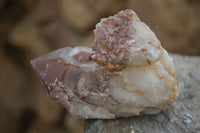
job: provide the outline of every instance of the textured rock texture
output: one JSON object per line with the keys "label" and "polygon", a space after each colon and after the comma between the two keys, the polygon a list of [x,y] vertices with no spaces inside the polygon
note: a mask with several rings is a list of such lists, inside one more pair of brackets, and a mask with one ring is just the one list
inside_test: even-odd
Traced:
{"label": "textured rock texture", "polygon": [[89,118],[112,119],[118,117],[129,117],[134,115],[147,114],[155,114],[169,107],[176,99],[178,95],[178,84],[173,66],[172,58],[168,54],[162,47],[159,41],[147,25],[140,20],[133,10],[127,9],[119,12],[116,15],[101,19],[101,22],[96,25],[96,29],[94,30],[95,40],[92,45],[92,49],[88,47],[77,47],[73,48],[69,47],[62,48],[35,59],[31,61],[33,68],[37,74],[46,93],[54,102],[63,105],[73,117],[78,118],[91,119]]}
{"label": "textured rock texture", "polygon": [[199,112],[200,104],[199,102],[200,100],[200,57],[196,57],[182,56],[173,54],[174,62],[178,80],[179,80],[180,90],[179,89],[180,95],[176,102],[172,104],[169,108],[156,115],[149,115],[137,116],[129,118],[123,118],[112,120],[85,120],[85,133],[123,133],[180,133],[200,133],[200,110]]}
{"label": "textured rock texture", "polygon": [[[149,25],[156,34],[164,47],[167,51],[184,54],[196,55],[200,55],[200,41],[199,37],[200,33],[200,0],[97,0],[13,0],[0,0],[0,75],[0,133],[21,133],[25,132],[30,133],[70,133],[83,132],[82,125],[83,121],[70,118],[67,112],[63,111],[64,109],[50,101],[50,99],[41,91],[41,87],[32,70],[29,60],[55,49],[67,46],[73,46],[77,45],[86,46],[90,45],[94,39],[91,32],[97,22],[103,17],[107,17],[120,10],[129,8],[134,10],[140,17],[142,21]],[[78,25],[81,17],[88,12],[93,12],[91,18],[85,17],[81,20],[82,24]],[[79,11],[68,14],[66,11],[75,11],[78,7]],[[68,124],[68,120],[70,122],[76,124]],[[68,7],[71,9],[62,9]],[[75,128],[76,132],[71,130]]]}

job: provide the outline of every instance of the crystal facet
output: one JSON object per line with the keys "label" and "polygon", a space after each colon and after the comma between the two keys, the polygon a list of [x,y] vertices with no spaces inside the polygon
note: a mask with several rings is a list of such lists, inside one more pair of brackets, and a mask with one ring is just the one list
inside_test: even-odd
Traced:
{"label": "crystal facet", "polygon": [[60,49],[38,58],[31,61],[32,66],[40,78],[43,87],[46,93],[54,102],[62,104],[69,112],[73,116],[76,118],[95,118],[110,119],[118,117],[127,117],[142,114],[154,114],[159,112],[166,108],[175,101],[178,95],[178,84],[173,66],[172,58],[168,54],[162,47],[159,41],[155,35],[145,23],[141,22],[133,10],[124,10],[113,16],[101,19],[101,22],[96,25],[96,29],[94,30],[95,40],[91,48],[87,47],[74,47],[76,48],[67,47]]}

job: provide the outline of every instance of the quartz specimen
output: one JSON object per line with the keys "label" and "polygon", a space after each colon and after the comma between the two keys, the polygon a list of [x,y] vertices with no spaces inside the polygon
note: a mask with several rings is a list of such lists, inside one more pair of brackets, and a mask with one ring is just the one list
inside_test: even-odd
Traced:
{"label": "quartz specimen", "polygon": [[110,119],[118,117],[128,117],[133,115],[146,114],[152,114],[157,113],[165,109],[176,100],[178,93],[178,84],[173,66],[172,58],[168,54],[161,46],[159,41],[147,25],[140,21],[140,20],[133,10],[124,10],[113,16],[101,19],[101,22],[96,25],[96,29],[94,30],[95,40],[91,47],[74,47],[76,48],[67,47],[60,49],[38,58],[31,61],[32,66],[38,75],[46,93],[54,102],[62,104],[69,112],[73,116],[76,118],[95,118]]}

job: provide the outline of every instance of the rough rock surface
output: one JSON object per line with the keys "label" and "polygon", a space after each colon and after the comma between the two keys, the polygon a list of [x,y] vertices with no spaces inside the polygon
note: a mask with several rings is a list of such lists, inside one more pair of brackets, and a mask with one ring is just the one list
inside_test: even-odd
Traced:
{"label": "rough rock surface", "polygon": [[95,118],[110,119],[118,117],[126,117],[143,114],[155,114],[166,108],[175,101],[178,95],[178,84],[176,78],[172,60],[166,51],[162,47],[159,41],[149,27],[138,18],[134,11],[127,9],[128,10],[121,11],[116,15],[101,19],[101,22],[96,25],[96,29],[94,30],[95,40],[92,46],[93,49],[86,47],[74,47],[76,48],[67,47],[60,49],[30,61],[35,71],[38,75],[46,93],[54,102],[62,104],[75,118],[86,118],[84,119]]}
{"label": "rough rock surface", "polygon": [[200,133],[200,110],[199,112],[200,105],[199,101],[200,101],[200,62],[200,57],[195,57],[183,56],[172,54],[174,55],[170,55],[174,58],[174,63],[180,87],[179,93],[180,95],[176,102],[172,104],[169,108],[156,115],[150,115],[136,116],[128,118],[123,118],[112,120],[85,120],[85,133],[108,133],[106,132],[113,133],[170,133]]}
{"label": "rough rock surface", "polygon": [[[97,0],[78,0],[83,6],[87,4],[91,12],[98,10],[95,20],[91,25],[85,23],[86,27],[81,33],[77,23],[73,23],[73,27],[68,23],[62,22],[68,18],[55,17],[54,14],[56,12],[56,6],[55,2],[58,3],[58,14],[65,13],[61,11],[61,7],[67,7],[67,5],[63,6],[59,6],[61,4],[60,0],[44,0],[45,3],[40,0],[0,0],[0,63],[1,63],[0,68],[0,96],[0,133],[21,133],[25,132],[32,133],[76,133],[68,130],[68,127],[81,130],[78,133],[82,133],[81,125],[77,122],[70,125],[64,124],[62,119],[64,118],[66,112],[59,111],[61,106],[53,103],[50,100],[41,89],[42,89],[35,74],[34,74],[29,61],[34,58],[50,51],[61,47],[78,45],[83,46],[89,46],[93,41],[93,34],[88,34],[94,27],[99,18],[106,17],[111,15],[122,9],[129,8],[134,9],[136,13],[140,16],[141,20],[151,27],[151,29],[155,32],[165,49],[168,51],[181,54],[200,55],[200,41],[199,37],[200,33],[200,0]],[[77,6],[73,4],[75,0],[65,0],[68,5],[72,5],[68,11],[74,10]],[[114,11],[112,6],[117,3],[116,1],[123,1],[116,6]],[[77,18],[79,18],[85,12],[81,12]],[[75,13],[71,13],[72,18]],[[51,13],[53,17],[48,17]],[[107,10],[113,11],[109,13]],[[31,114],[35,114],[34,118]],[[65,117],[69,117],[68,113]],[[87,20],[80,20],[83,22]],[[30,122],[25,121],[24,118]],[[25,130],[27,131],[21,131],[21,129]],[[62,128],[62,132],[60,130]]]}

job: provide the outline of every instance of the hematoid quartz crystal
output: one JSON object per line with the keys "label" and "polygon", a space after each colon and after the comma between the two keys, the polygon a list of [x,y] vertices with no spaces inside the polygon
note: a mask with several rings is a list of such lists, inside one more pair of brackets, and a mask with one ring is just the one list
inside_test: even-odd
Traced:
{"label": "hematoid quartz crystal", "polygon": [[95,39],[91,47],[68,47],[62,48],[35,59],[31,61],[32,66],[39,77],[42,85],[47,95],[55,102],[64,106],[73,117],[89,119],[89,118],[112,119],[118,117],[126,117],[143,114],[155,114],[165,109],[176,100],[178,93],[178,83],[176,79],[172,58],[168,54],[166,50],[162,48],[160,42],[148,26],[140,20],[134,11],[128,9],[110,17],[101,19],[100,23],[97,24],[94,33]]}

